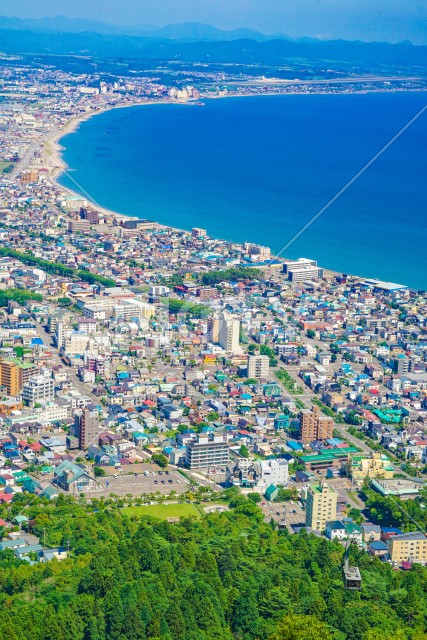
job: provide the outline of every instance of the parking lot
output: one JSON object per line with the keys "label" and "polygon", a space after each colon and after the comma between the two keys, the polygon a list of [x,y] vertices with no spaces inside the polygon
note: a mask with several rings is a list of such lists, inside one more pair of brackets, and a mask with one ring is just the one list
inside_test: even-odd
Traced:
{"label": "parking lot", "polygon": [[305,511],[294,501],[290,501],[278,503],[263,501],[261,507],[265,515],[266,522],[272,519],[277,523],[281,522],[285,520],[289,533],[294,533],[293,525],[305,525]]}
{"label": "parking lot", "polygon": [[174,491],[178,494],[183,493],[189,488],[189,483],[187,479],[177,472],[172,471],[147,471],[148,476],[143,473],[117,473],[112,476],[99,478],[98,479],[99,484],[97,488],[88,490],[87,494],[93,497],[102,495],[106,497],[113,493],[120,496],[131,494],[137,497],[146,494],[159,492],[166,495]]}

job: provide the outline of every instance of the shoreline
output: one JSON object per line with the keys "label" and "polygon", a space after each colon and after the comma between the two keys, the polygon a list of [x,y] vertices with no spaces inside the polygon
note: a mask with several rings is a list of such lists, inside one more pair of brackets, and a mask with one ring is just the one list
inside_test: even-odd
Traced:
{"label": "shoreline", "polygon": [[[82,186],[83,194],[59,183],[58,178],[70,168],[62,158],[62,151],[66,148],[59,143],[66,136],[77,131],[81,123],[86,121],[93,117],[115,109],[121,109],[140,106],[165,104],[187,106],[196,105],[194,100],[183,101],[162,100],[145,100],[128,104],[109,105],[99,109],[88,111],[80,115],[74,116],[67,121],[64,126],[50,133],[41,145],[46,167],[50,170],[48,179],[54,187],[73,196],[84,197],[97,209],[102,213],[108,216],[123,220],[140,219],[135,216],[107,209],[98,203],[86,193]],[[363,95],[375,93],[426,93],[427,89],[415,90],[391,89],[383,91],[367,90],[350,93],[344,92],[334,92],[302,93],[297,91],[282,93],[248,94],[232,94],[212,96],[200,96],[199,100],[214,100],[223,99],[294,95],[324,95],[328,96],[335,95]],[[158,222],[159,228],[168,228],[177,232],[190,233],[191,229],[183,229]],[[344,271],[324,267],[325,272],[332,275],[338,275]],[[274,255],[270,258],[285,261],[286,257]],[[365,278],[365,276],[351,274],[355,278]],[[367,275],[366,278],[376,279]]]}

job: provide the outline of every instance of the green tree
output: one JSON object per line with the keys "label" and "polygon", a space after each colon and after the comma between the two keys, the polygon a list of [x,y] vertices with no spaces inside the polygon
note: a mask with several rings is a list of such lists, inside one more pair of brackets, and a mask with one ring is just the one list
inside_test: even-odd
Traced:
{"label": "green tree", "polygon": [[269,640],[334,640],[334,633],[327,624],[318,620],[314,616],[306,615],[297,615],[293,614],[287,616],[278,624],[275,632],[270,636]]}
{"label": "green tree", "polygon": [[239,455],[243,457],[244,458],[248,458],[249,456],[249,450],[247,446],[243,444],[242,444],[239,449]]}
{"label": "green tree", "polygon": [[98,466],[94,466],[94,475],[97,477],[102,477],[106,476],[106,472],[103,468]]}
{"label": "green tree", "polygon": [[168,465],[168,459],[164,454],[158,453],[160,454],[153,454],[151,458],[153,462],[157,463],[161,468],[166,468]]}

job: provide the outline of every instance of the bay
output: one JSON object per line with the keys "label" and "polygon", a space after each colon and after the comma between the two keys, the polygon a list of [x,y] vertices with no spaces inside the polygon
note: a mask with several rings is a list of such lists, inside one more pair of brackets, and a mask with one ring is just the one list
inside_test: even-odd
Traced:
{"label": "bay", "polygon": [[303,256],[317,259],[321,266],[347,273],[380,278],[427,290],[427,179],[427,111],[409,128],[305,231],[289,245],[292,239],[344,186],[427,102],[426,93],[346,94],[348,95],[295,95],[216,99],[206,100],[204,106],[171,104],[145,105],[107,111],[81,123],[77,131],[62,138],[63,158],[70,170],[59,177],[60,184],[88,196],[98,205],[122,213],[150,219],[180,228],[204,227],[211,236],[237,241],[250,241],[270,246],[276,254],[289,244],[282,256],[292,258]]}

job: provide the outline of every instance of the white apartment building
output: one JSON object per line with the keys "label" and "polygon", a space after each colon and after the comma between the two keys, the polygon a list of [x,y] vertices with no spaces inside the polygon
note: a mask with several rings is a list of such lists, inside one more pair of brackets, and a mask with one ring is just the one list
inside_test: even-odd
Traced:
{"label": "white apartment building", "polygon": [[213,317],[208,319],[208,337],[211,342],[218,344],[228,353],[232,354],[242,352],[239,345],[240,325],[240,321],[229,314],[224,312],[218,317]]}
{"label": "white apartment building", "polygon": [[186,466],[192,469],[221,466],[227,465],[229,458],[229,445],[222,434],[214,434],[211,436],[207,434],[198,434],[195,440],[189,441],[186,445]]}
{"label": "white apartment building", "polygon": [[54,400],[54,383],[52,379],[41,375],[31,376],[28,382],[24,384],[22,394],[23,400],[29,407],[33,407],[37,404]]}
{"label": "white apartment building", "polygon": [[269,357],[266,355],[252,355],[248,357],[248,361],[247,370],[248,378],[264,379],[268,378],[269,374]]}
{"label": "white apartment building", "polygon": [[300,283],[309,280],[315,280],[323,277],[323,268],[318,267],[317,261],[305,258],[299,258],[298,260],[284,263],[283,266],[283,273],[287,274],[289,282]]}

